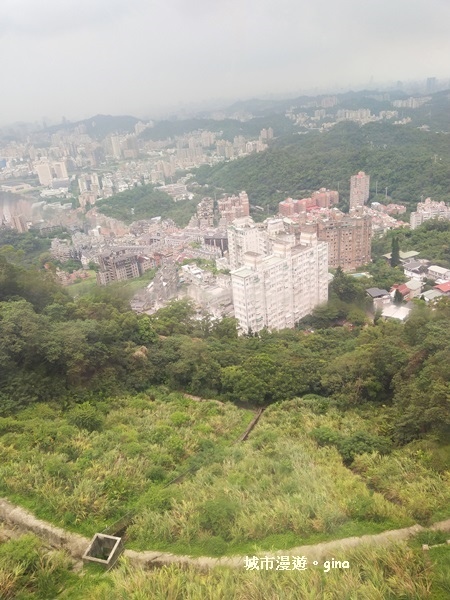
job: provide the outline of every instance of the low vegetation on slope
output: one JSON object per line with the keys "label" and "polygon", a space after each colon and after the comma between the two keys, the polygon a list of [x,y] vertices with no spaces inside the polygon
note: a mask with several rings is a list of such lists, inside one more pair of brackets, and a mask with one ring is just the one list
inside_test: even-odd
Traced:
{"label": "low vegetation on slope", "polygon": [[[288,548],[321,539],[330,539],[406,526],[418,521],[425,523],[444,515],[450,502],[449,474],[437,472],[421,454],[406,446],[391,453],[391,444],[382,432],[384,420],[380,417],[366,421],[357,411],[348,411],[345,417],[321,398],[309,398],[276,404],[268,408],[247,442],[233,443],[246,428],[253,412],[213,401],[201,402],[156,390],[151,393],[116,400],[114,409],[105,403],[79,405],[66,412],[43,404],[0,420],[0,449],[3,459],[0,468],[0,493],[33,509],[40,516],[90,536],[131,511],[135,518],[127,533],[128,544],[137,549],[153,549],[198,555],[217,555],[250,552],[255,549]],[[168,483],[185,472],[185,477],[167,487]]]}
{"label": "low vegetation on slope", "polygon": [[175,394],[159,393],[116,399],[113,408],[107,401],[94,405],[88,402],[78,405],[67,411],[44,403],[25,410],[12,417],[0,418],[0,444],[2,459],[0,466],[0,494],[17,499],[41,516],[59,525],[70,527],[91,535],[138,506],[159,506],[167,502],[163,488],[170,481],[188,469],[208,459],[213,452],[219,452],[223,445],[232,443],[246,428],[252,416],[251,411],[241,410],[230,404],[224,405],[214,402],[196,402]]}
{"label": "low vegetation on slope", "polygon": [[[307,561],[305,570],[276,570],[276,560],[273,569],[256,570],[217,568],[203,573],[194,567],[183,568],[173,565],[147,571],[132,567],[123,559],[114,571],[105,574],[92,567],[80,573],[74,572],[67,556],[62,552],[49,551],[33,536],[27,535],[0,545],[0,599],[5,600],[47,600],[51,599],[72,600],[141,600],[149,598],[153,600],[230,600],[279,600],[294,600],[301,598],[340,600],[344,598],[356,598],[376,600],[393,600],[399,598],[422,600],[445,600],[450,592],[450,557],[447,547],[435,547],[425,554],[417,541],[399,543],[386,547],[372,547],[366,546],[339,552],[322,560],[315,566]],[[347,562],[348,568],[331,567],[336,561]]]}

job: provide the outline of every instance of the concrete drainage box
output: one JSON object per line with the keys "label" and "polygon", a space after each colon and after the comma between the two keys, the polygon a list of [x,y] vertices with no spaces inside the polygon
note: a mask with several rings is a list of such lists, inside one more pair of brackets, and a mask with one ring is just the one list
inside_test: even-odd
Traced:
{"label": "concrete drainage box", "polygon": [[98,533],[94,537],[90,545],[82,557],[83,562],[93,563],[103,565],[108,571],[115,564],[123,550],[122,538]]}

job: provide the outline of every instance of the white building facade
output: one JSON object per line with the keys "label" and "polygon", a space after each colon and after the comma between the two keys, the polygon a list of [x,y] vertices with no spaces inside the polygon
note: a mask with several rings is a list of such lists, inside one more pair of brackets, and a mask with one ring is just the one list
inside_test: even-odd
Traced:
{"label": "white building facade", "polygon": [[437,218],[446,220],[450,220],[450,207],[443,202],[432,201],[429,197],[423,202],[418,203],[416,212],[412,212],[410,218],[410,223],[411,229],[415,229],[428,220]]}
{"label": "white building facade", "polygon": [[327,301],[328,297],[328,248],[325,242],[292,245],[285,241],[274,241],[271,255],[266,256],[254,251],[245,252],[242,256],[243,266],[231,272],[234,311],[241,330],[245,332],[251,331],[256,332],[266,327],[270,330],[277,330],[294,327],[299,320],[310,313],[315,307]]}

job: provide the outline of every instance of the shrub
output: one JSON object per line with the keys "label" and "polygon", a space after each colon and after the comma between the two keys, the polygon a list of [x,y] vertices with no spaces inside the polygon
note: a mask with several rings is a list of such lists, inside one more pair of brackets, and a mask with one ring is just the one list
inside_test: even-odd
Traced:
{"label": "shrub", "polygon": [[360,431],[349,437],[343,439],[338,445],[338,449],[344,461],[347,465],[352,463],[356,455],[367,453],[377,452],[380,454],[387,454],[391,449],[391,443],[389,439],[384,437]]}
{"label": "shrub", "polygon": [[337,446],[341,443],[342,439],[342,435],[338,432],[328,427],[318,427],[311,431],[311,434],[319,446],[333,445]]}
{"label": "shrub", "polygon": [[44,467],[46,472],[52,477],[57,477],[63,479],[68,479],[72,476],[72,471],[70,466],[67,462],[64,456],[51,456],[46,459]]}
{"label": "shrub", "polygon": [[96,407],[87,402],[78,405],[69,412],[67,418],[70,424],[77,426],[80,429],[84,429],[90,432],[95,431],[99,431],[103,425],[103,417]]}
{"label": "shrub", "polygon": [[155,482],[159,482],[164,481],[165,477],[165,469],[159,465],[155,465],[148,470],[146,477],[151,481]]}
{"label": "shrub", "polygon": [[230,540],[230,529],[237,516],[238,509],[238,505],[234,502],[227,498],[219,498],[221,499],[209,500],[199,507],[199,522],[201,527],[215,536],[218,536],[225,540]]}
{"label": "shrub", "polygon": [[177,427],[187,424],[190,420],[189,416],[184,413],[177,411],[170,416],[170,420],[173,425]]}
{"label": "shrub", "polygon": [[301,404],[315,414],[318,415],[326,414],[331,406],[331,403],[329,399],[318,395],[312,394],[308,394],[303,396],[301,400]]}
{"label": "shrub", "polygon": [[153,485],[139,500],[139,506],[160,514],[170,511],[177,496],[178,492],[175,488],[163,488]]}
{"label": "shrub", "polygon": [[353,461],[356,455],[367,453],[377,452],[380,454],[387,454],[391,449],[391,443],[388,438],[362,431],[357,432],[350,436],[345,437],[339,432],[328,427],[319,427],[311,431],[311,434],[319,446],[335,446],[341,455],[345,464],[350,465]]}

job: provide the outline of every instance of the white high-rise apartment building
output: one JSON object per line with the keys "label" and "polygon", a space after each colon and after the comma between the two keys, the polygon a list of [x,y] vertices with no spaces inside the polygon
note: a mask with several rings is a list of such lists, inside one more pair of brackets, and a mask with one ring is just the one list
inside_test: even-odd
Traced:
{"label": "white high-rise apartment building", "polygon": [[228,238],[228,247],[230,268],[235,269],[243,265],[243,255],[247,252],[255,252],[261,254],[266,254],[267,234],[256,225],[251,217],[242,217],[234,220],[227,230]]}
{"label": "white high-rise apartment building", "polygon": [[122,154],[121,139],[119,136],[111,136],[111,144],[113,157],[117,159],[121,159],[122,158]]}
{"label": "white high-rise apartment building", "polygon": [[365,174],[362,170],[358,174],[351,177],[350,186],[350,209],[355,208],[358,206],[363,206],[367,201],[369,197],[370,180],[370,176]]}
{"label": "white high-rise apartment building", "polygon": [[243,266],[231,272],[234,309],[240,328],[244,332],[251,330],[256,333],[265,327],[271,330],[279,330],[285,328],[293,328],[300,319],[309,314],[317,306],[327,301],[328,297],[328,245],[310,236],[306,240],[301,239],[299,244],[294,245],[288,240],[272,241],[272,254],[266,256],[252,250],[242,253]]}

